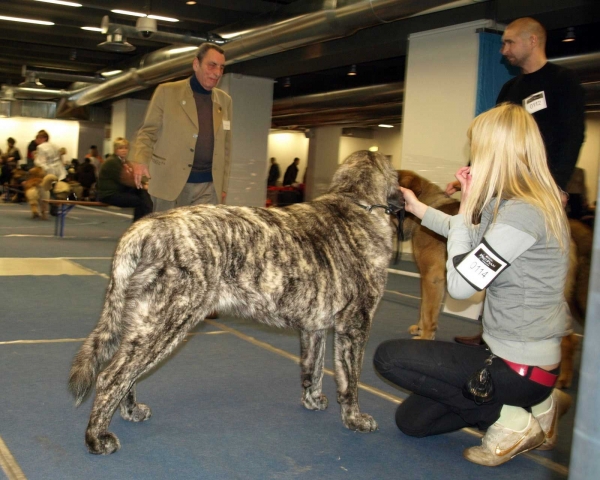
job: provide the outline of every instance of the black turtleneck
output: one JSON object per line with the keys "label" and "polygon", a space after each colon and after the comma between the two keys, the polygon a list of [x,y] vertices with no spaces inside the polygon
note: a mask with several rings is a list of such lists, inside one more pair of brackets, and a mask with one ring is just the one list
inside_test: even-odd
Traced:
{"label": "black turtleneck", "polygon": [[194,74],[190,80],[190,85],[192,89],[197,112],[199,129],[194,154],[194,158],[192,170],[189,182],[198,183],[212,181],[212,164],[214,145],[213,108],[211,91],[204,89]]}

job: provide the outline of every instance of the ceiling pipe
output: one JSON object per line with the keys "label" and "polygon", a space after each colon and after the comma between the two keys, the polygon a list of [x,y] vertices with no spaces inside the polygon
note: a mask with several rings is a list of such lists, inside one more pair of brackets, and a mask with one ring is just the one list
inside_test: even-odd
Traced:
{"label": "ceiling pipe", "polygon": [[[223,46],[229,63],[261,57],[310,44],[350,35],[363,28],[399,20],[425,10],[453,2],[451,0],[362,0],[347,3],[339,8],[316,11],[278,22],[270,26],[238,37]],[[68,114],[70,109],[87,105],[142,89],[158,83],[182,77],[191,73],[191,67],[195,52],[191,52],[160,63],[128,72],[99,85],[90,87],[84,91],[73,95],[59,105],[57,112],[59,116]]]}
{"label": "ceiling pipe", "polygon": [[303,113],[321,109],[329,109],[337,107],[343,108],[351,106],[354,107],[368,107],[375,104],[396,103],[401,103],[403,99],[404,87],[404,82],[391,83],[354,88],[280,99],[274,101],[272,111],[274,116]]}
{"label": "ceiling pipe", "polygon": [[0,93],[0,100],[26,99],[45,100],[68,98],[74,91],[43,88],[17,87],[19,86],[2,85]]}
{"label": "ceiling pipe", "polygon": [[22,76],[27,78],[30,75],[34,76],[37,78],[51,80],[63,81],[80,82],[97,84],[105,82],[105,79],[99,76],[93,76],[77,75],[64,73],[43,71],[30,69],[25,65],[23,65],[21,70]]}

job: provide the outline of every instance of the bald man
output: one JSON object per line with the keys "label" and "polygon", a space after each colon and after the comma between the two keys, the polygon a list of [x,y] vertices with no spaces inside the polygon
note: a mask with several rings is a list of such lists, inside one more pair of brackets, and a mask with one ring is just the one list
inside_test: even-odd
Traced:
{"label": "bald man", "polygon": [[521,71],[520,75],[508,81],[503,87],[497,99],[497,103],[508,102],[523,105],[535,118],[546,146],[549,170],[558,185],[564,192],[573,173],[584,138],[584,92],[575,74],[571,70],[548,62],[545,51],[546,31],[539,22],[531,18],[521,18],[514,21],[507,26],[502,37],[501,53],[511,65],[519,67]]}

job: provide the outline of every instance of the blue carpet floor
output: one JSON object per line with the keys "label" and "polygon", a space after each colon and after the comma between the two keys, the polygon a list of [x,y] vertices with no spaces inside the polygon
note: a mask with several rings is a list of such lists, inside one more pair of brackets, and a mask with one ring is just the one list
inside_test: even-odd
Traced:
{"label": "blue carpet floor", "polygon": [[[390,274],[386,294],[378,310],[367,349],[361,382],[377,391],[360,390],[361,409],[377,418],[380,430],[371,434],[357,434],[342,427],[333,378],[326,374],[323,389],[331,404],[325,412],[306,411],[300,403],[299,367],[289,356],[299,355],[298,334],[227,316],[198,326],[180,349],[139,384],[137,397],[153,409],[153,418],[141,424],[128,423],[115,414],[110,428],[121,440],[122,450],[103,458],[88,454],[83,440],[92,399],[75,409],[66,387],[69,365],[81,341],[96,324],[102,305],[112,253],[119,237],[131,221],[126,218],[77,208],[68,216],[65,239],[52,238],[53,223],[29,220],[26,205],[0,205],[0,258],[64,257],[98,274],[89,276],[0,276],[0,437],[27,480],[112,479],[461,479],[469,478],[504,479],[526,476],[529,480],[567,478],[574,409],[561,420],[559,444],[554,451],[525,454],[498,468],[479,467],[462,459],[462,449],[479,443],[479,437],[467,431],[422,439],[408,437],[399,432],[393,420],[397,401],[408,395],[379,378],[370,364],[375,348],[383,339],[408,337],[407,328],[418,319],[419,279]],[[451,340],[454,335],[477,333],[477,323],[449,315],[441,315],[438,340]],[[325,367],[332,369],[332,348],[330,335]],[[401,262],[399,270],[415,270],[412,262]],[[577,379],[569,393],[576,396]],[[0,468],[0,479],[10,478]],[[8,343],[23,340],[44,343]]]}

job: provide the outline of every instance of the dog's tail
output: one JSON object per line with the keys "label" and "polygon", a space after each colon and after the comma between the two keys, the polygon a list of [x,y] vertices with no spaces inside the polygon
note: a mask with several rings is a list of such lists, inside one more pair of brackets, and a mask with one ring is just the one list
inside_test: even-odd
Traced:
{"label": "dog's tail", "polygon": [[103,364],[114,355],[120,343],[123,326],[123,317],[126,301],[126,295],[131,276],[134,272],[141,255],[141,247],[139,239],[134,242],[127,232],[121,241],[113,259],[112,271],[106,295],[103,309],[98,324],[81,346],[72,363],[68,387],[75,399],[76,406],[80,405],[89,392]]}

